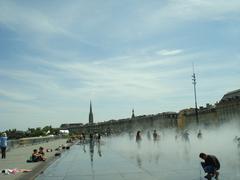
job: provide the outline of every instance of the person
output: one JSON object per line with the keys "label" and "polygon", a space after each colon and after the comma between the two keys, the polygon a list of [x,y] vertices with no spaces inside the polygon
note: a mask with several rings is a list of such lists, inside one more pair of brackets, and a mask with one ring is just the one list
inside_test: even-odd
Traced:
{"label": "person", "polygon": [[38,153],[42,155],[43,157],[45,154],[43,150],[45,149],[43,147],[39,147],[39,149]]}
{"label": "person", "polygon": [[183,140],[186,140],[184,141],[189,142],[189,135],[188,130],[185,130],[182,135]]}
{"label": "person", "polygon": [[37,150],[38,149],[34,149],[32,155],[32,160],[33,162],[44,161],[47,159],[43,157],[41,153],[40,155]]}
{"label": "person", "polygon": [[202,133],[200,129],[197,135],[197,138],[201,139],[202,137]]}
{"label": "person", "polygon": [[0,140],[0,144],[2,156],[2,159],[5,159],[6,157],[7,142],[7,134],[4,132],[1,137]]}
{"label": "person", "polygon": [[207,175],[205,177],[206,179],[211,180],[211,178],[215,176],[216,179],[218,179],[219,174],[220,173],[216,171],[220,169],[220,163],[216,156],[212,155],[208,155],[204,153],[200,153],[199,156],[200,158],[204,160],[204,162],[201,162],[202,168],[203,168],[205,173],[207,173]]}
{"label": "person", "polygon": [[157,130],[154,130],[153,135],[154,142],[155,141],[157,141],[159,137],[156,131]]}
{"label": "person", "polygon": [[141,140],[141,131],[137,131],[136,138],[136,142],[142,141]]}
{"label": "person", "polygon": [[101,138],[101,134],[99,133],[98,132],[97,138],[97,142],[100,143]]}
{"label": "person", "polygon": [[94,140],[93,139],[93,134],[91,133],[90,132],[89,137],[90,141]]}
{"label": "person", "polygon": [[142,138],[141,137],[141,131],[137,131],[136,137],[136,141],[137,143],[139,149],[140,147]]}

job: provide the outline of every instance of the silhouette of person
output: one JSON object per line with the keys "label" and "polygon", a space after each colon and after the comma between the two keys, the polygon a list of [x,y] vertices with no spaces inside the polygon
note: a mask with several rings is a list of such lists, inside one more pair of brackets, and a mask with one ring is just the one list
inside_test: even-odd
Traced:
{"label": "silhouette of person", "polygon": [[138,147],[140,147],[140,143],[142,139],[141,136],[141,131],[137,131],[136,137],[136,141],[138,145]]}
{"label": "silhouette of person", "polygon": [[202,133],[200,129],[197,135],[197,138],[201,139],[202,137]]}
{"label": "silhouette of person", "polygon": [[187,130],[185,130],[182,135],[183,140],[186,140],[184,141],[189,142],[189,134]]}
{"label": "silhouette of person", "polygon": [[138,142],[142,140],[141,135],[141,131],[137,131],[136,138],[136,142]]}
{"label": "silhouette of person", "polygon": [[157,140],[159,140],[159,135],[158,135],[156,130],[154,130],[153,135],[153,139],[156,143]]}

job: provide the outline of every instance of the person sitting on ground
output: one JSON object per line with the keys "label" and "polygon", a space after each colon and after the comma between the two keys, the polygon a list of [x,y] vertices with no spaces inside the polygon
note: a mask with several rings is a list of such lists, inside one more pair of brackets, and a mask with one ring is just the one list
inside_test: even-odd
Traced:
{"label": "person sitting on ground", "polygon": [[39,147],[39,149],[38,153],[41,154],[42,154],[43,157],[45,154],[43,150],[45,149],[43,147]]}
{"label": "person sitting on ground", "polygon": [[32,155],[32,160],[33,162],[44,161],[47,159],[43,157],[43,155],[38,153],[37,149],[34,149]]}
{"label": "person sitting on ground", "polygon": [[220,163],[216,156],[212,155],[208,155],[204,153],[200,153],[199,156],[200,158],[204,160],[204,162],[201,162],[201,164],[204,170],[207,175],[205,177],[206,179],[211,180],[211,178],[215,176],[216,179],[218,179],[219,174],[220,173],[216,171],[220,169]]}

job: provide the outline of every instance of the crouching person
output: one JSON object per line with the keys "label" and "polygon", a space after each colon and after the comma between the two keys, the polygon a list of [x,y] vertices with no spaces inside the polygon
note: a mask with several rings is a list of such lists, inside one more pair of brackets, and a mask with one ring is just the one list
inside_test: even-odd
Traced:
{"label": "crouching person", "polygon": [[214,175],[217,180],[219,175],[219,172],[216,171],[220,169],[220,163],[216,156],[212,155],[208,155],[204,153],[200,153],[199,156],[200,158],[204,160],[204,162],[201,162],[201,164],[204,170],[207,175],[204,177],[209,180],[211,180]]}

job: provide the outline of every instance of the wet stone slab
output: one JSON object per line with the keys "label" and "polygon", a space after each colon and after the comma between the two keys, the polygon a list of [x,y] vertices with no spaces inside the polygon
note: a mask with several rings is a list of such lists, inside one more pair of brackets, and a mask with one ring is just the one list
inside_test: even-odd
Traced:
{"label": "wet stone slab", "polygon": [[143,139],[140,146],[136,144],[135,140],[126,136],[111,138],[104,138],[100,144],[99,143],[77,144],[71,147],[70,151],[67,151],[42,174],[37,177],[37,180],[72,180],[76,179],[87,180],[165,180],[199,180],[204,179],[204,173],[200,166],[200,160],[198,156],[201,151],[206,152],[211,152],[217,154],[221,162],[221,167],[219,180],[240,180],[240,155],[234,144],[230,147],[219,150],[220,147],[215,150],[210,146],[209,148],[207,145],[211,139],[199,140],[193,137],[187,142],[181,140],[177,140],[165,134],[158,143],[155,143],[151,140]]}

